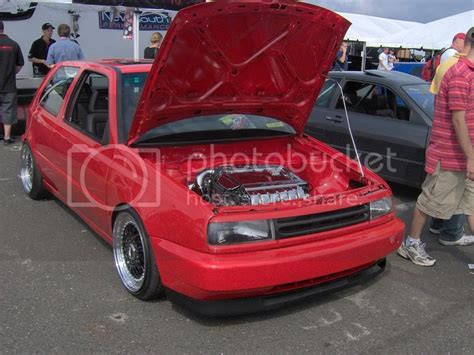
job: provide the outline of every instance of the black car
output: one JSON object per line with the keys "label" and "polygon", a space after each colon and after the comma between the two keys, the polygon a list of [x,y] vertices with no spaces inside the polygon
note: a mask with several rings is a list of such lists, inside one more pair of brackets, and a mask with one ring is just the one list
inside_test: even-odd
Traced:
{"label": "black car", "polygon": [[345,115],[343,98],[336,81],[342,86],[352,130],[362,163],[370,168],[389,181],[416,187],[421,186],[424,176],[425,151],[429,138],[434,108],[434,97],[429,91],[429,84],[421,79],[405,73],[374,70],[368,70],[364,72],[331,72],[322,90],[306,127],[306,133],[351,156],[355,156]]}

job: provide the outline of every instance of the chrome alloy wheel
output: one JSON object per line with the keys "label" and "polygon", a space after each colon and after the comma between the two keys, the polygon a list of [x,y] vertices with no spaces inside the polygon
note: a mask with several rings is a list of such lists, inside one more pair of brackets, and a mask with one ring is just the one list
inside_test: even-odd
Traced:
{"label": "chrome alloy wheel", "polygon": [[33,159],[31,151],[28,146],[25,145],[22,150],[21,159],[21,164],[20,177],[22,186],[26,193],[30,193],[32,189],[33,185],[33,176],[34,172],[33,163]]}
{"label": "chrome alloy wheel", "polygon": [[135,220],[128,214],[123,214],[117,217],[114,234],[114,256],[116,265],[120,278],[127,289],[132,292],[137,292],[142,288],[144,281],[147,260],[144,251],[144,241],[143,236]]}

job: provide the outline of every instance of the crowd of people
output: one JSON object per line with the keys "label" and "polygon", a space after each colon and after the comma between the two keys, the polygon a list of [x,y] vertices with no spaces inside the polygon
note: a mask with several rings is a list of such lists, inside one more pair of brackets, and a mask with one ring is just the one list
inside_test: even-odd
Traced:
{"label": "crowd of people", "polygon": [[[396,56],[394,50],[387,48],[380,48],[379,51],[378,61],[378,65],[377,69],[382,70],[393,70],[395,63],[399,62],[399,60]],[[349,63],[348,42],[342,42],[340,47],[336,55],[336,58],[333,65],[332,70],[337,71],[347,71],[349,68]]]}
{"label": "crowd of people", "polygon": [[[3,124],[4,134],[3,140],[5,145],[14,143],[11,134],[12,125],[16,124],[18,120],[17,115],[17,98],[16,75],[24,65],[24,58],[20,46],[12,39],[4,33],[4,22],[0,21],[0,109],[1,120]],[[83,51],[77,42],[70,38],[71,34],[70,26],[66,24],[60,24],[57,29],[58,39],[57,41],[52,38],[55,28],[51,23],[44,23],[41,28],[42,32],[42,36],[32,42],[28,55],[28,59],[32,64],[34,77],[44,77],[55,64],[65,61],[81,60],[85,58]],[[145,48],[144,55],[144,59],[154,59],[159,49],[162,40],[162,36],[158,31],[151,35],[150,45]]]}
{"label": "crowd of people", "polygon": [[[4,135],[3,140],[5,145],[12,144],[14,141],[11,136],[11,131],[12,125],[17,123],[17,98],[16,75],[24,65],[24,58],[20,46],[12,39],[4,33],[4,22],[0,20],[0,104],[1,110],[0,112],[4,130]],[[34,76],[40,77],[45,76],[54,65],[63,61],[76,60],[81,60],[85,58],[81,48],[78,43],[70,39],[71,30],[68,24],[60,24],[58,27],[58,42],[51,38],[56,27],[49,23],[42,24],[42,36],[32,43],[28,56],[28,60],[32,63]]]}

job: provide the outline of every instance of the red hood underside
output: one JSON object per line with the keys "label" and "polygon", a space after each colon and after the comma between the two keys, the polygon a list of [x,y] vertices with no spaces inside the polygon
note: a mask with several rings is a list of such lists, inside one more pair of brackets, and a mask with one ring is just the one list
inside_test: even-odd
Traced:
{"label": "red hood underside", "polygon": [[196,116],[224,113],[243,113],[269,116],[290,124],[298,133],[302,132],[324,80],[324,76],[330,68],[340,43],[350,24],[342,17],[324,8],[289,0],[244,0],[238,1],[220,0],[189,7],[179,12],[172,23],[150,72],[129,133],[129,144],[133,143],[143,134],[153,128],[175,121]]}

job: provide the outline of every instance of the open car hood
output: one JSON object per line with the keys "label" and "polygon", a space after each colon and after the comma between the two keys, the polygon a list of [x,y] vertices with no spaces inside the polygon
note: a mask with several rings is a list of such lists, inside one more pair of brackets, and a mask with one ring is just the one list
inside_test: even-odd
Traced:
{"label": "open car hood", "polygon": [[302,132],[324,80],[324,75],[329,71],[341,42],[350,24],[346,19],[324,8],[290,0],[220,0],[188,7],[178,13],[167,33],[149,74],[129,132],[128,143],[131,144],[150,129],[175,121],[198,116],[227,113],[239,113],[273,117],[291,125],[298,133]]}

